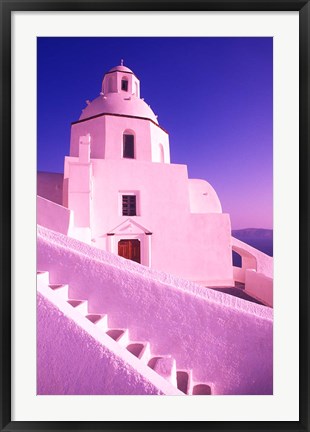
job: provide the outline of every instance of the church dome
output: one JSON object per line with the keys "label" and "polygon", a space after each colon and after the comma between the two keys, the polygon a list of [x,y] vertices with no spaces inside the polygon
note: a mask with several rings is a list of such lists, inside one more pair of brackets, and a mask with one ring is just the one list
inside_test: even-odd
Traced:
{"label": "church dome", "polygon": [[92,101],[91,102],[87,101],[87,105],[82,112],[79,120],[83,120],[102,114],[111,114],[138,117],[148,119],[158,124],[158,121],[156,116],[150,107],[140,97],[140,82],[133,72],[122,64],[121,65],[114,67],[104,76],[102,84],[102,91],[99,96]]}
{"label": "church dome", "polygon": [[133,73],[133,71],[127,67],[123,66],[124,65],[121,65],[114,67],[109,70],[109,74],[111,72],[117,71],[122,72]]}
{"label": "church dome", "polygon": [[154,113],[150,107],[141,99],[133,95],[130,96],[118,93],[109,93],[105,95],[101,95],[88,104],[88,106],[83,110],[79,120],[83,120],[97,115],[104,114],[117,114],[127,116],[141,117],[144,118],[149,119],[158,124],[158,121]]}

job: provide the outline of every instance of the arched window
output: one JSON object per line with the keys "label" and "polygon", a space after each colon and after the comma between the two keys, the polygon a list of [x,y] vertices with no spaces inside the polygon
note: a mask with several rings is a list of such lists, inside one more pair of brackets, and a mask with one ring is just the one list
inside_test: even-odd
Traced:
{"label": "arched window", "polygon": [[128,79],[125,77],[123,77],[121,81],[121,90],[128,92],[126,91],[128,91]]}
{"label": "arched window", "polygon": [[126,158],[135,158],[134,139],[134,135],[130,133],[125,132],[123,135],[123,157]]}

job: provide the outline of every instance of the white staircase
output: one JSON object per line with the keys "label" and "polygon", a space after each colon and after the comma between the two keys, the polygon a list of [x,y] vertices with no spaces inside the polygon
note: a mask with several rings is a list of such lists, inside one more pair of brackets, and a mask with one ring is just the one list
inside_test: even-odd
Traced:
{"label": "white staircase", "polygon": [[44,271],[37,271],[37,277],[39,282],[38,287],[43,286],[55,294],[60,299],[69,305],[97,328],[106,334],[120,346],[125,349],[170,383],[176,390],[175,394],[192,395],[212,395],[212,386],[205,383],[194,382],[192,378],[192,370],[179,370],[176,365],[176,361],[171,355],[153,355],[150,343],[146,341],[132,341],[129,336],[129,329],[111,328],[108,325],[108,316],[105,314],[100,314],[88,313],[88,300],[82,300],[69,298],[69,286],[66,284],[49,284],[49,273]]}

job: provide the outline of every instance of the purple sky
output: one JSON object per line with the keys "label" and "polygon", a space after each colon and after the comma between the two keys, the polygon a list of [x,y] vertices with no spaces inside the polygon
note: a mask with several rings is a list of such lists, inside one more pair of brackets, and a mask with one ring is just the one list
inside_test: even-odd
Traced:
{"label": "purple sky", "polygon": [[124,59],[124,65],[133,70],[141,81],[141,95],[157,115],[160,125],[170,133],[171,163],[188,164],[189,177],[207,179],[218,193],[224,212],[230,213],[233,229],[246,228],[272,228],[272,211],[273,147],[272,142],[273,102],[272,98],[273,52],[272,38],[54,38],[38,38],[38,171],[63,172],[64,155],[69,155],[70,124],[78,119],[87,99],[91,100],[99,95],[103,74]]}

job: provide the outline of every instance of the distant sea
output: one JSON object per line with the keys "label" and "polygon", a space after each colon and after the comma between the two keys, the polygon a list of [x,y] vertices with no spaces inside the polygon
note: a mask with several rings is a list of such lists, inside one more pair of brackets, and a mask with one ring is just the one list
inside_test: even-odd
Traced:
{"label": "distant sea", "polygon": [[[267,229],[261,229],[247,228],[249,229],[233,230],[232,232],[232,236],[244,242],[270,256],[273,256],[273,230]],[[240,267],[241,265],[241,257],[237,253],[233,252],[233,265]]]}

